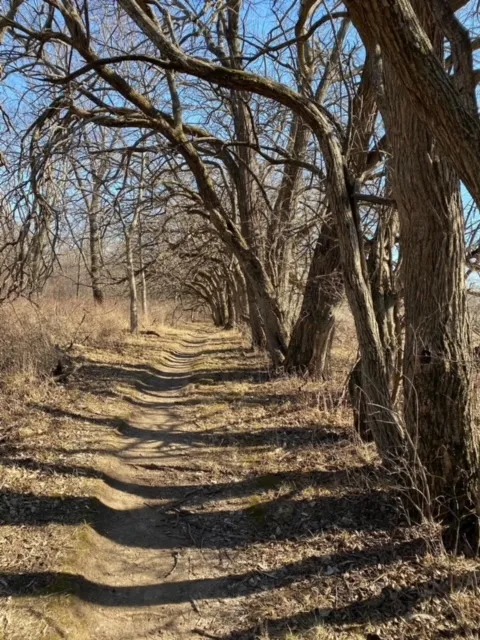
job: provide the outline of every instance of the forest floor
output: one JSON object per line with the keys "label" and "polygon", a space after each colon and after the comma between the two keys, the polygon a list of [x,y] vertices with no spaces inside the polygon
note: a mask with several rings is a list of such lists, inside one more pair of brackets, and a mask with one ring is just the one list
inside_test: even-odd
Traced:
{"label": "forest floor", "polygon": [[479,561],[444,554],[437,530],[430,523],[411,524],[401,508],[392,480],[380,468],[373,446],[360,443],[352,430],[350,411],[345,404],[343,382],[354,353],[349,339],[336,344],[336,366],[331,381],[314,383],[297,378],[269,378],[263,359],[246,351],[243,338],[235,332],[218,332],[201,324],[180,329],[162,329],[161,334],[129,338],[101,348],[79,348],[75,354],[80,368],[66,385],[31,390],[21,405],[5,407],[4,418],[14,426],[0,442],[0,638],[7,640],[67,639],[118,640],[212,638],[225,640],[274,639],[362,639],[366,640],[480,638]]}

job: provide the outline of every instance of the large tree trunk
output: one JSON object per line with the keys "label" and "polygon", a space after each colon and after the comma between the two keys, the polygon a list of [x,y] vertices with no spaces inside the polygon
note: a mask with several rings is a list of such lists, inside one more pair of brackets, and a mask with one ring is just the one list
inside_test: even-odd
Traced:
{"label": "large tree trunk", "polygon": [[341,256],[346,293],[355,324],[362,364],[362,381],[368,416],[368,425],[371,430],[380,454],[385,464],[390,465],[405,455],[405,443],[403,425],[394,409],[391,399],[386,361],[375,312],[363,247],[363,242],[356,199],[356,185],[342,158],[340,148],[332,136],[321,135],[321,131],[315,130],[324,155],[328,169],[327,193],[330,206],[335,215],[335,220]]}
{"label": "large tree trunk", "polygon": [[332,221],[325,223],[318,238],[309,271],[301,310],[297,321],[293,329],[285,364],[287,371],[291,372],[306,373],[313,377],[323,377],[327,373],[331,347],[335,326],[335,313],[344,293],[341,271],[340,252],[337,238],[333,228]]}
{"label": "large tree trunk", "polygon": [[[343,280],[340,276],[341,259],[336,228],[333,221],[329,221],[320,235],[309,272],[301,312],[293,330],[286,361],[287,368],[291,371],[304,371],[316,377],[324,376],[329,361],[335,322],[335,314],[344,294]],[[367,56],[360,84],[352,102],[352,121],[350,135],[352,141],[348,159],[348,165],[360,185],[369,172],[379,161],[378,155],[368,153],[377,114],[375,84],[373,80],[375,68],[373,59]],[[360,384],[361,378],[359,373],[356,384]],[[362,400],[362,407],[366,409],[366,403]],[[363,392],[358,387],[358,392],[363,396]],[[364,415],[363,420],[368,420]]]}
{"label": "large tree trunk", "polygon": [[396,401],[401,379],[401,368],[402,336],[400,314],[400,297],[398,291],[397,275],[394,268],[395,254],[398,249],[396,240],[398,232],[398,215],[395,207],[386,207],[380,213],[375,236],[371,243],[368,263],[374,308],[384,351],[392,403]]}
{"label": "large tree trunk", "polygon": [[234,300],[234,289],[230,280],[231,279],[226,279],[226,289],[227,311],[227,318],[225,326],[225,329],[232,329],[236,327],[237,322],[235,301]]}
{"label": "large tree trunk", "polygon": [[[394,159],[394,190],[399,209],[402,246],[406,331],[404,362],[404,396],[406,424],[420,461],[425,470],[428,495],[419,496],[420,506],[431,511],[432,515],[446,524],[450,543],[459,541],[465,535],[472,545],[478,546],[479,486],[480,461],[478,440],[472,417],[471,349],[466,307],[464,226],[459,180],[441,153],[435,138],[426,127],[409,101],[401,78],[394,65],[385,61],[385,71],[388,111],[386,118]],[[434,45],[437,55],[442,55],[443,34],[438,31],[423,2],[414,0],[415,9]]]}
{"label": "large tree trunk", "polygon": [[248,303],[245,279],[241,270],[238,264],[238,261],[234,260],[234,263],[231,269],[230,273],[232,288],[232,293],[235,306],[235,312],[237,323],[242,324],[248,321]]}
{"label": "large tree trunk", "polygon": [[[243,269],[248,282],[250,315],[254,346],[260,348],[266,343],[274,368],[282,364],[287,349],[284,312],[279,298],[266,268],[265,259],[265,240],[262,228],[260,209],[263,205],[255,176],[258,172],[254,147],[257,142],[250,110],[251,94],[245,91],[232,91],[230,99],[231,104],[235,137],[240,143],[236,150],[237,160],[235,174],[232,178],[236,188],[241,233],[248,247],[250,255],[237,256]],[[227,22],[225,35],[228,46],[229,56],[224,60],[232,69],[242,70],[242,40],[240,34],[242,0],[228,0],[226,7]]]}
{"label": "large tree trunk", "polygon": [[218,283],[217,281],[216,294],[218,304],[219,310],[220,308],[221,325],[224,329],[227,325],[228,321],[228,308],[227,293],[226,288],[224,283]]}
{"label": "large tree trunk", "polygon": [[[399,297],[397,291],[396,275],[394,271],[394,255],[396,248],[396,239],[398,224],[396,210],[392,207],[387,207],[380,213],[375,236],[371,241],[368,256],[368,269],[372,295],[372,300],[383,350],[392,405],[395,405],[401,379],[401,330],[399,312]],[[364,391],[364,381],[362,375],[362,362],[360,358],[350,373],[348,387],[354,415],[354,428],[363,440],[368,441],[372,440],[373,435],[369,427],[367,408]]]}
{"label": "large tree trunk", "polygon": [[[476,75],[473,69],[471,46],[461,28],[452,33],[451,26],[455,24],[452,3],[433,0],[425,0],[421,3],[408,0],[345,0],[353,21],[367,47],[379,44],[386,61],[397,74],[398,80],[402,84],[404,97],[408,100],[410,107],[423,121],[424,126],[434,135],[444,154],[451,162],[479,206],[480,202],[480,127],[475,96]],[[465,65],[455,70],[457,83],[451,80],[429,39],[428,27],[422,20],[421,10],[435,13],[452,45],[455,57],[458,49]]]}
{"label": "large tree trunk", "polygon": [[267,345],[267,341],[264,330],[263,323],[258,307],[256,297],[251,285],[247,280],[247,292],[248,306],[249,324],[251,332],[252,346],[252,350],[264,350]]}

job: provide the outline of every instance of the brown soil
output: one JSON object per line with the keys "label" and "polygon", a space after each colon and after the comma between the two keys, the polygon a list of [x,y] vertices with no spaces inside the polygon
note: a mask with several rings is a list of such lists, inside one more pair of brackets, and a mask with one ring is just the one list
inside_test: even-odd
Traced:
{"label": "brown soil", "polygon": [[[298,379],[267,379],[261,358],[244,351],[241,337],[233,332],[216,332],[201,326],[161,338],[150,336],[131,341],[113,351],[84,352],[84,365],[74,387],[97,396],[97,418],[89,420],[97,430],[97,454],[88,460],[93,494],[87,503],[66,503],[63,516],[74,529],[85,519],[70,562],[23,574],[6,572],[0,580],[6,609],[5,638],[59,638],[109,640],[220,638],[224,640],[326,638],[379,640],[480,637],[480,608],[477,590],[478,562],[444,555],[436,529],[427,523],[413,525],[405,520],[390,479],[380,470],[373,446],[360,444],[350,428],[351,416],[343,400],[341,382],[351,354],[336,346],[342,368],[330,383],[307,383]],[[16,636],[22,617],[13,617],[19,602],[42,621]],[[68,513],[75,505],[78,512],[69,522]],[[35,526],[45,536],[45,527],[35,520]]]}

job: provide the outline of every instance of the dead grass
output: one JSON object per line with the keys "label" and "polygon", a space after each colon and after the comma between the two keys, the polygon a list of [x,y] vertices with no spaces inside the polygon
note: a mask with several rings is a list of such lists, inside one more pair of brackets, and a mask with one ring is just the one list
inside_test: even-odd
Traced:
{"label": "dead grass", "polygon": [[355,354],[344,344],[337,342],[333,379],[327,382],[313,383],[294,378],[269,379],[261,374],[259,358],[237,351],[218,352],[204,367],[217,372],[235,369],[239,372],[235,380],[218,373],[215,385],[198,383],[189,390],[191,420],[197,441],[201,444],[195,465],[204,472],[197,479],[199,485],[217,484],[228,485],[230,489],[215,495],[215,501],[186,507],[184,520],[194,532],[207,514],[218,514],[218,530],[203,533],[202,545],[230,548],[222,557],[222,572],[244,576],[231,591],[233,599],[223,603],[222,613],[206,631],[225,640],[320,640],[333,639],[394,640],[480,637],[480,609],[477,585],[480,567],[477,561],[451,557],[443,553],[437,528],[427,523],[413,525],[404,520],[390,478],[381,470],[374,446],[361,444],[352,431],[350,411],[343,399],[342,384]]}
{"label": "dead grass", "polygon": [[[404,520],[389,478],[380,468],[373,446],[360,443],[351,429],[351,415],[343,394],[345,376],[355,357],[355,347],[345,330],[336,341],[332,380],[314,383],[293,377],[270,378],[263,357],[246,351],[242,337],[233,333],[215,335],[197,362],[189,385],[183,391],[181,407],[185,420],[184,431],[169,436],[187,438],[196,453],[185,468],[151,471],[159,484],[190,488],[191,496],[174,509],[176,527],[187,534],[193,547],[211,559],[209,580],[224,580],[224,596],[201,606],[201,626],[208,635],[225,640],[430,640],[480,637],[479,561],[450,557],[442,552],[437,530],[427,523],[412,525]],[[96,507],[97,480],[102,458],[119,448],[119,416],[126,417],[161,370],[187,344],[196,345],[198,329],[155,326],[159,336],[128,337],[121,329],[108,340],[76,340],[75,355],[81,366],[67,386],[51,385],[34,368],[36,384],[4,390],[5,420],[1,445],[1,549],[9,549],[0,558],[0,638],[18,640],[42,638],[82,640],[88,636],[75,617],[75,599],[64,575],[75,571],[88,547],[88,522]]]}
{"label": "dead grass", "polygon": [[[118,427],[120,414],[127,415],[132,406],[123,401],[118,377],[99,375],[102,366],[107,370],[113,362],[126,362],[123,355],[125,349],[131,349],[130,361],[147,362],[145,355],[151,343],[146,337],[132,338],[126,333],[126,317],[114,306],[101,311],[84,304],[43,302],[35,307],[23,301],[3,310],[2,324],[5,329],[0,339],[1,384],[0,397],[2,415],[0,429],[0,638],[7,640],[46,638],[54,640],[70,636],[66,629],[75,629],[75,640],[89,637],[75,615],[75,600],[63,576],[81,565],[81,554],[86,552],[85,529],[97,507],[96,493],[102,458],[111,454],[119,447]],[[68,346],[79,368],[66,385],[55,383],[50,376],[59,356],[55,345]],[[154,324],[154,329],[168,334],[168,329]]]}

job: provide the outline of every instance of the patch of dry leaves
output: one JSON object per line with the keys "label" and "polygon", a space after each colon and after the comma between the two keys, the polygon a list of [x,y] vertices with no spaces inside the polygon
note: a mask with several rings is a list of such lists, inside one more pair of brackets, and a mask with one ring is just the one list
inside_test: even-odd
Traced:
{"label": "patch of dry leaves", "polygon": [[208,356],[188,389],[190,425],[197,447],[195,483],[211,488],[177,509],[180,521],[203,547],[218,549],[217,575],[229,578],[221,615],[213,617],[205,628],[209,635],[227,640],[270,639],[324,639],[405,640],[480,637],[480,602],[477,582],[480,577],[479,561],[450,557],[443,551],[439,530],[431,524],[409,524],[387,474],[381,470],[373,445],[361,444],[351,428],[352,419],[343,395],[343,382],[355,354],[337,342],[333,377],[327,382],[314,383],[295,378],[270,379],[261,373],[265,363],[253,354],[242,351],[241,344],[227,343]]}
{"label": "patch of dry leaves", "polygon": [[[480,569],[479,561],[447,556],[442,550],[438,531],[431,524],[413,525],[404,516],[388,477],[381,471],[373,446],[360,443],[351,429],[351,416],[344,397],[344,379],[355,355],[348,340],[337,342],[332,380],[315,383],[296,378],[269,378],[263,357],[246,351],[241,337],[230,331],[205,350],[183,395],[184,429],[180,435],[195,446],[196,455],[182,467],[165,469],[165,484],[188,488],[185,499],[171,505],[180,529],[212,560],[210,579],[226,580],[224,597],[204,608],[209,613],[197,635],[232,640],[262,639],[305,640],[350,639],[379,640],[479,638],[480,608],[477,581]],[[83,365],[67,387],[47,385],[29,390],[23,398],[4,392],[0,482],[0,544],[2,548],[0,575],[0,638],[63,638],[61,616],[75,614],[63,577],[75,568],[82,549],[82,528],[95,510],[95,485],[100,456],[111,454],[119,444],[117,437],[118,417],[132,411],[131,399],[186,341],[195,344],[195,331],[163,330],[158,337],[127,338],[98,349],[79,348],[76,355]]]}

